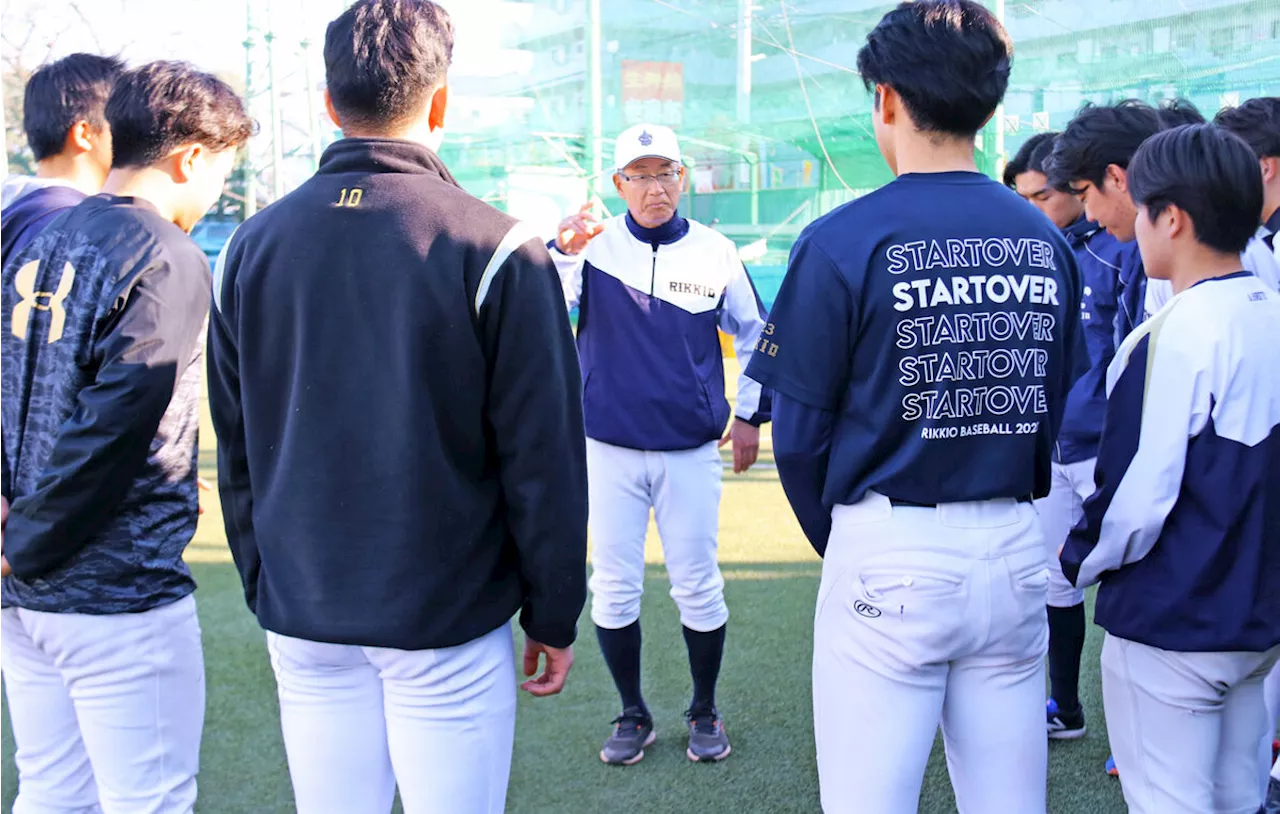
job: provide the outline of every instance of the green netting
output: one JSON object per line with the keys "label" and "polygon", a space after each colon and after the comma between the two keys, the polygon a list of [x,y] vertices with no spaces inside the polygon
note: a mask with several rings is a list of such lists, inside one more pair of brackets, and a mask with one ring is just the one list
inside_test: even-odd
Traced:
{"label": "green netting", "polygon": [[[852,66],[866,33],[894,3],[854,0],[442,0],[454,15],[457,32],[449,123],[443,156],[468,190],[551,233],[558,218],[592,194],[609,213],[622,211],[610,179],[613,139],[624,127],[642,120],[674,126],[680,134],[691,167],[683,213],[721,229],[741,246],[766,301],[771,299],[795,235],[814,217],[889,180],[870,129],[870,98]],[[1082,103],[1134,97],[1152,102],[1185,96],[1207,114],[1255,95],[1280,95],[1280,0],[989,0],[1016,42],[1013,76],[1001,115],[980,135],[978,164],[991,174],[1033,132],[1062,128]],[[5,129],[11,169],[30,170],[20,132],[22,72],[87,42],[66,37],[82,29],[93,35],[92,47],[123,52],[130,61],[169,55],[193,59],[249,91],[251,112],[263,125],[221,208],[235,218],[248,185],[257,207],[306,179],[321,149],[339,135],[325,119],[319,97],[323,72],[318,46],[327,23],[348,0],[232,0],[214,33],[192,35],[208,21],[197,12],[165,22],[177,27],[171,54],[128,44],[139,26],[117,24],[107,4],[69,4],[67,0],[10,0],[5,19]],[[213,252],[228,230],[207,220],[200,237]],[[41,39],[59,43],[42,51]]]}
{"label": "green netting", "polygon": [[[610,171],[614,135],[642,118],[677,127],[692,165],[691,190],[681,207],[686,214],[717,226],[747,250],[762,294],[770,300],[795,235],[812,218],[890,179],[870,132],[870,97],[852,66],[866,33],[894,3],[825,0],[600,0],[597,11],[589,2],[540,0],[529,5],[527,23],[504,28],[504,45],[532,54],[527,73],[493,82],[485,91],[521,99],[524,105],[503,122],[453,135],[444,153],[467,187],[522,216],[547,219],[554,200],[565,210],[587,188],[594,166]],[[1032,0],[991,6],[1002,14],[1016,47],[1013,75],[1000,120],[988,127],[979,140],[979,166],[992,174],[1034,132],[1062,128],[1081,104],[1135,97],[1152,102],[1184,96],[1207,114],[1255,95],[1280,95],[1280,0],[1161,0]],[[592,73],[599,74],[600,163],[592,162]],[[607,176],[593,188],[605,207],[616,214],[622,207]],[[749,32],[750,49],[740,48],[739,34]],[[598,38],[599,67],[590,58]]]}

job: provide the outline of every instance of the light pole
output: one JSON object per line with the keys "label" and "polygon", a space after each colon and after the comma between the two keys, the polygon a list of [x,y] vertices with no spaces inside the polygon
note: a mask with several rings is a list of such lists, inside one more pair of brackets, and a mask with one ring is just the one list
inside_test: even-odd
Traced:
{"label": "light pole", "polygon": [[[995,172],[997,179],[1002,176],[1006,161],[1005,150],[1005,109],[1003,100],[998,104],[995,114],[994,152],[995,160]],[[995,14],[1002,27],[1005,23],[1006,7],[1006,0],[995,0]]]}
{"label": "light pole", "polygon": [[587,27],[588,31],[587,68],[589,91],[589,115],[587,144],[590,172],[593,179],[593,191],[599,194],[602,186],[600,180],[603,169],[603,155],[601,149],[602,129],[601,24],[601,0],[587,0]]}
{"label": "light pole", "polygon": [[[245,50],[245,108],[251,108],[253,91],[252,81],[253,65],[254,31],[252,17],[253,0],[246,0],[246,37],[243,43]],[[244,163],[245,179],[243,212],[246,219],[256,213],[256,172],[253,161],[252,144],[245,147]]]}

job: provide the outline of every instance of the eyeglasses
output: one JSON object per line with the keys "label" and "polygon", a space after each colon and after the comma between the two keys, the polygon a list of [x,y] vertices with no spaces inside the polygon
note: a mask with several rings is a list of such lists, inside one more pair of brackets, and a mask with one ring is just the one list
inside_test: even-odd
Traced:
{"label": "eyeglasses", "polygon": [[659,184],[665,187],[673,187],[679,184],[681,177],[681,171],[672,170],[659,173],[653,175],[641,174],[629,175],[622,172],[617,173],[620,178],[624,181],[633,183],[646,185],[655,181]]}

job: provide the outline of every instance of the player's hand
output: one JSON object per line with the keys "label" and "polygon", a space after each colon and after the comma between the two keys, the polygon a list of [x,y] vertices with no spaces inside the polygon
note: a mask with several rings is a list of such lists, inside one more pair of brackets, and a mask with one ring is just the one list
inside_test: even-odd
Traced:
{"label": "player's hand", "polygon": [[750,424],[739,418],[735,418],[731,425],[729,432],[719,443],[720,448],[732,441],[732,446],[734,462],[734,474],[740,474],[745,472],[757,461],[759,450],[759,428]]}
{"label": "player's hand", "polygon": [[537,672],[540,656],[545,655],[545,668],[542,674],[523,683],[520,688],[536,697],[544,697],[561,693],[574,660],[572,645],[562,649],[553,648],[531,639],[527,638],[523,659],[523,671],[525,676],[532,676]]}
{"label": "player's hand", "polygon": [[575,255],[581,252],[593,238],[599,234],[604,228],[591,213],[594,203],[588,202],[581,206],[579,212],[564,219],[560,224],[557,230],[556,246],[563,254]]}
{"label": "player's hand", "polygon": [[9,514],[10,506],[8,499],[0,495],[0,531],[7,525],[7,519]]}
{"label": "player's hand", "polygon": [[[197,482],[198,490],[203,491],[213,491],[213,486],[206,480],[202,477],[197,477]],[[204,515],[204,510],[202,505],[198,503],[198,515]]]}
{"label": "player's hand", "polygon": [[0,554],[0,577],[8,577],[11,573],[11,568],[7,559]]}

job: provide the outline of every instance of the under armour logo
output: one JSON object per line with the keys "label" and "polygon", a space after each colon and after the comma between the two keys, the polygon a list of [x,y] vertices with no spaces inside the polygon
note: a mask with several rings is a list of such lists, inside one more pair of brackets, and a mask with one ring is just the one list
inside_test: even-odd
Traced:
{"label": "under armour logo", "polygon": [[40,263],[37,259],[24,265],[16,274],[14,284],[21,299],[13,309],[11,330],[14,336],[25,341],[27,335],[32,310],[51,311],[51,317],[47,343],[54,343],[61,338],[65,327],[66,315],[63,303],[73,287],[76,270],[69,263],[65,263],[55,292],[35,291],[36,279]]}
{"label": "under armour logo", "polygon": [[646,131],[642,131],[638,138],[638,140],[641,145],[646,147],[651,145],[653,141],[653,136]]}

